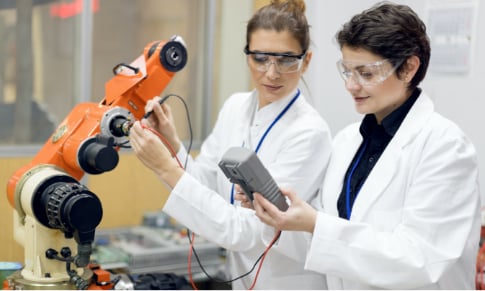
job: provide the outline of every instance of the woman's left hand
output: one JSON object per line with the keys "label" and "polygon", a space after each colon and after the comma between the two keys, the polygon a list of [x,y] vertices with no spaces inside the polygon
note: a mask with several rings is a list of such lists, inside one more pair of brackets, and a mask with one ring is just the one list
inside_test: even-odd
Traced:
{"label": "woman's left hand", "polygon": [[279,230],[307,231],[308,232],[313,233],[316,221],[317,212],[313,207],[297,196],[297,194],[293,191],[285,189],[281,189],[282,194],[288,197],[291,202],[289,208],[285,211],[279,210],[276,206],[266,199],[259,193],[254,193],[254,199],[253,203],[256,214],[261,221]]}

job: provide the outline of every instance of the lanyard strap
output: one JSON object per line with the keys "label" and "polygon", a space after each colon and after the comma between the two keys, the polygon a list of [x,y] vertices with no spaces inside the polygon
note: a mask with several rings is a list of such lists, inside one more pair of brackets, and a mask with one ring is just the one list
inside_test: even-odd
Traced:
{"label": "lanyard strap", "polygon": [[[292,99],[278,115],[269,126],[264,133],[260,139],[255,150],[257,154],[259,150],[262,145],[262,144],[266,137],[273,127],[283,116],[295,102],[298,98],[300,95],[300,91],[301,90],[297,89],[297,93],[295,95]],[[231,193],[230,200],[231,204],[234,204],[234,184],[233,184],[231,189]]]}
{"label": "lanyard strap", "polygon": [[289,109],[300,95],[300,90],[298,89],[297,93],[287,105],[279,114],[273,121],[270,125],[266,130],[265,132],[258,143],[257,147],[256,147],[255,151],[257,154],[261,146],[267,135],[273,127],[282,117]]}
{"label": "lanyard strap", "polygon": [[[360,151],[356,160],[352,167],[346,182],[346,210],[347,218],[349,221],[351,214],[352,208],[350,204],[350,194],[351,190],[350,189],[351,179],[354,172],[362,157],[367,145],[367,141],[365,141],[364,145]],[[356,197],[359,192],[361,188],[357,189],[356,190]]]}

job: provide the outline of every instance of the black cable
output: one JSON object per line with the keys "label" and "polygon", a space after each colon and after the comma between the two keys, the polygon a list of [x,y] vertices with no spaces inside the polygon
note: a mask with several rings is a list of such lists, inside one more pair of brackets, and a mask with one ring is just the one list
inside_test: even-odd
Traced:
{"label": "black cable", "polygon": [[[187,166],[189,156],[192,148],[193,142],[193,133],[191,121],[189,112],[187,104],[183,98],[181,96],[174,94],[171,93],[163,97],[159,102],[161,104],[170,97],[176,97],[181,101],[184,106],[186,113],[187,120],[187,124],[189,131],[189,144],[187,150],[187,155],[186,159],[184,163],[184,170]],[[146,114],[146,115],[150,115],[149,114],[151,111]]]}
{"label": "black cable", "polygon": [[[228,280],[220,280],[209,275],[202,264],[198,255],[192,243],[190,236],[191,230],[187,229],[189,243],[191,247],[198,264],[204,274],[211,280],[218,283],[224,283],[228,284],[245,277],[252,273],[259,262],[260,262],[264,255],[266,250],[260,255],[253,265],[251,269],[247,272],[235,278]],[[181,101],[184,106],[186,113],[187,120],[189,132],[189,144],[187,150],[187,155],[186,159],[184,163],[184,170],[187,166],[188,160],[191,150],[193,142],[193,133],[191,121],[189,112],[188,107],[184,99],[180,96],[176,94],[171,93],[163,97],[159,102],[160,105],[164,103],[168,98],[173,97],[177,97]],[[142,118],[148,118],[154,111],[148,111]],[[270,249],[274,243],[280,238],[281,232],[279,232],[277,237],[269,247]]]}
{"label": "black cable", "polygon": [[[164,103],[170,96],[176,96],[180,98],[182,97],[179,96],[174,94],[170,94],[165,96],[164,96],[159,102],[160,105]],[[141,118],[143,119],[147,119],[153,112],[153,110],[150,111],[145,113],[143,117]]]}
{"label": "black cable", "polygon": [[[235,278],[228,280],[220,280],[209,275],[202,264],[198,255],[192,243],[190,235],[191,231],[187,228],[187,236],[195,258],[196,258],[198,264],[202,271],[207,277],[210,280],[214,281],[218,283],[224,283],[228,284],[245,277],[252,273],[257,265],[263,257],[265,252],[260,255],[249,271]],[[191,150],[193,139],[193,134],[190,116],[187,105],[184,99],[178,95],[174,94],[168,94],[162,98],[159,102],[161,104],[166,101],[169,97],[173,96],[179,98],[183,104],[185,108],[186,113],[189,132],[189,145],[187,149],[188,154],[185,161],[184,165],[184,169],[186,168],[188,160],[188,156]],[[153,111],[150,111],[145,114],[144,118],[149,117]],[[276,242],[281,234],[281,232],[279,232],[278,237],[274,241],[270,247]]]}
{"label": "black cable", "polygon": [[[228,280],[220,280],[209,275],[202,265],[194,247],[193,247],[191,238],[190,237],[190,231],[191,230],[187,229],[188,235],[187,235],[189,242],[192,247],[193,253],[199,265],[199,266],[203,272],[208,278],[209,279],[218,283],[231,283],[247,276],[254,271],[255,268],[264,255],[266,250],[260,255],[249,271],[235,278]],[[277,237],[269,247],[270,249],[274,244],[279,238],[281,234],[281,232],[279,232]]]}
{"label": "black cable", "polygon": [[[186,114],[189,132],[189,144],[187,150],[188,154],[184,163],[184,168],[186,168],[188,161],[188,155],[190,155],[190,152],[192,148],[193,140],[193,133],[191,121],[189,112],[187,104],[184,99],[180,96],[176,94],[170,93],[162,98],[159,102],[160,105],[164,103],[168,98],[172,97],[176,97],[181,101],[184,106]],[[148,112],[142,117],[145,119],[149,117],[153,112],[153,110]]]}
{"label": "black cable", "polygon": [[[186,159],[184,163],[184,170],[187,166],[189,156],[192,148],[193,142],[193,133],[191,121],[189,112],[188,107],[184,99],[180,96],[176,94],[171,93],[163,97],[159,102],[160,105],[164,103],[169,97],[176,97],[181,101],[184,106],[185,111],[186,113],[187,121],[189,132],[189,144],[187,150],[187,154],[188,152]],[[121,148],[131,148],[131,146],[126,144],[130,142],[128,141],[115,145]],[[153,112],[153,110],[148,112],[142,117],[144,118],[148,118]]]}
{"label": "black cable", "polygon": [[129,144],[129,140],[127,140],[121,143],[114,143],[113,145],[120,148],[124,148],[128,149],[132,147]]}

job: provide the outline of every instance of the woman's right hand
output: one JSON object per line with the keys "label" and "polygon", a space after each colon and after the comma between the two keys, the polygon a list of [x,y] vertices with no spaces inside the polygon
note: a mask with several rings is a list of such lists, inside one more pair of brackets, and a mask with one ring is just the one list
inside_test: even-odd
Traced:
{"label": "woman's right hand", "polygon": [[169,142],[175,152],[179,151],[181,143],[180,139],[177,134],[172,113],[170,106],[166,104],[160,104],[161,97],[157,96],[152,99],[148,101],[145,107],[145,113],[153,111],[151,115],[146,120],[149,126],[157,131],[165,137]]}
{"label": "woman's right hand", "polygon": [[136,121],[130,129],[130,143],[133,150],[138,159],[148,168],[154,172],[159,177],[169,186],[173,188],[184,173],[182,167],[172,158],[172,154],[169,150],[156,134],[155,134],[153,129],[148,127],[146,119],[141,121]]}
{"label": "woman's right hand", "polygon": [[236,184],[234,189],[235,193],[234,199],[237,201],[239,201],[241,206],[245,208],[254,209],[252,202],[249,198],[244,192],[240,185]]}

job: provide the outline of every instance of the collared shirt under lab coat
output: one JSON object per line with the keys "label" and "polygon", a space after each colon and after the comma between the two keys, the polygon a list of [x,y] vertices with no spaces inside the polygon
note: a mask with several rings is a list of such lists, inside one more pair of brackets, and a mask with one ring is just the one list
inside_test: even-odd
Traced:
{"label": "collared shirt under lab coat", "polygon": [[[266,248],[262,240],[262,224],[252,210],[230,205],[231,184],[219,168],[218,163],[228,148],[243,145],[254,150],[263,133],[294,96],[295,92],[283,99],[265,106],[257,112],[257,92],[235,94],[228,99],[219,113],[218,119],[211,134],[204,142],[195,162],[190,159],[185,173],[172,191],[163,209],[168,214],[197,234],[228,249],[229,270],[228,277],[232,279],[249,271]],[[302,94],[270,131],[259,150],[258,155],[279,186],[298,189],[302,198],[308,201],[315,197],[322,184],[323,177],[331,150],[331,138],[328,126],[316,110],[309,105]],[[304,270],[304,265],[308,241],[306,236],[299,232],[283,232],[276,247],[270,250],[260,272],[255,289],[326,289],[324,275]],[[249,289],[254,279],[257,268],[250,275],[233,283],[233,289]],[[180,151],[178,156],[183,164],[185,157],[185,151]]]}
{"label": "collared shirt under lab coat", "polygon": [[350,221],[338,218],[337,199],[342,187],[342,179],[352,158],[362,141],[358,124],[351,125],[339,133],[334,140],[334,149],[323,187],[322,205],[325,211],[319,212],[306,264],[307,269],[327,274],[328,289],[376,289],[380,288],[399,289],[474,289],[475,263],[479,245],[480,227],[478,174],[476,153],[472,144],[457,126],[434,111],[434,105],[430,98],[422,92],[363,185],[355,202]]}

